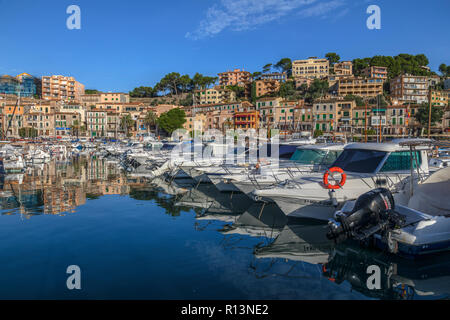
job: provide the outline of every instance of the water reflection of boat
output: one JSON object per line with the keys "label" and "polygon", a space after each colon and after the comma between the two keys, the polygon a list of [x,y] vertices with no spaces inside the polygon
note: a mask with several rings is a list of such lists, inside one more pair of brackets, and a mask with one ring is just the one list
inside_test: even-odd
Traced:
{"label": "water reflection of boat", "polygon": [[200,208],[204,209],[210,213],[242,213],[250,206],[252,202],[245,194],[239,193],[221,193],[213,184],[201,184],[195,187],[191,187],[187,193],[180,199],[177,205]]}
{"label": "water reflection of boat", "polygon": [[255,248],[255,256],[258,258],[280,258],[305,262],[313,264],[320,264],[328,262],[329,257],[334,247],[334,243],[326,238],[327,226],[322,224],[318,224],[313,221],[303,220],[295,221],[286,225],[273,242],[266,246]]}
{"label": "water reflection of boat", "polygon": [[246,235],[256,237],[263,236],[269,238],[273,238],[278,235],[287,222],[287,218],[274,203],[260,203],[254,202],[245,212],[241,214],[235,222],[231,225],[226,225],[219,231],[225,235],[234,234]]}
{"label": "water reflection of boat", "polygon": [[[339,246],[333,253],[332,259],[327,263],[323,265],[323,273],[325,277],[339,285],[345,282],[350,283],[352,290],[356,290],[369,297],[385,299],[403,299],[448,298],[450,295],[450,254],[431,257],[425,260],[418,261],[414,261],[403,259],[397,259],[393,256],[358,248],[346,247]],[[380,270],[379,286],[377,287],[376,275],[374,270]]]}

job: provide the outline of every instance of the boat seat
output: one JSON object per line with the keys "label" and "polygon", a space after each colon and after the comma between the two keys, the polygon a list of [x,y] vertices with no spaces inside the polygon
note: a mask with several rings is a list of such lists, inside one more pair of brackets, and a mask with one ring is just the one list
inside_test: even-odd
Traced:
{"label": "boat seat", "polygon": [[426,180],[415,187],[413,196],[409,199],[408,207],[430,215],[441,215],[446,216],[450,215],[450,202],[449,198],[450,194],[450,166],[439,170],[430,175]]}

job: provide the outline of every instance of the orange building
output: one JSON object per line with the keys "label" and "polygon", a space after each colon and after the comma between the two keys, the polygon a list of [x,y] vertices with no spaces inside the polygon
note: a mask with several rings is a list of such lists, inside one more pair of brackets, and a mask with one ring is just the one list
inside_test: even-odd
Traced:
{"label": "orange building", "polygon": [[245,129],[243,130],[252,129],[258,129],[259,127],[259,112],[255,110],[254,111],[250,111],[236,112],[233,119],[234,125],[234,129]]}
{"label": "orange building", "polygon": [[85,89],[84,85],[77,81],[72,77],[68,77],[60,75],[54,75],[50,76],[42,76],[42,95],[43,99],[50,100],[77,101],[81,101],[81,96],[85,94]]}
{"label": "orange building", "polygon": [[280,83],[278,80],[267,79],[263,80],[255,80],[256,97],[259,97],[278,92],[280,88]]}
{"label": "orange building", "polygon": [[250,72],[238,69],[234,69],[233,71],[228,71],[217,74],[219,75],[219,81],[220,85],[226,86],[235,85],[244,85],[248,82],[251,81],[251,74]]}

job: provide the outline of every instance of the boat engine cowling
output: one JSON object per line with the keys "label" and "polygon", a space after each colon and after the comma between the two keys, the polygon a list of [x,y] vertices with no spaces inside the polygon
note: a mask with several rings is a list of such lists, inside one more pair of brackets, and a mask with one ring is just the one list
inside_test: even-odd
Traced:
{"label": "boat engine cowling", "polygon": [[335,219],[330,219],[328,226],[329,229],[327,235],[328,239],[333,239],[339,242],[351,238],[362,240],[368,237],[391,223],[391,217],[393,217],[393,210],[395,206],[394,200],[392,194],[388,189],[382,188],[377,188],[362,195],[357,199],[353,208],[350,212],[346,212],[340,211],[335,215]]}

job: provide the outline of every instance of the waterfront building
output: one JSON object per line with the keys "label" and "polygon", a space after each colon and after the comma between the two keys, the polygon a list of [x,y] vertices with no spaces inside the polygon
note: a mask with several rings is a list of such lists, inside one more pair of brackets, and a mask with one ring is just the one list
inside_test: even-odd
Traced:
{"label": "waterfront building", "polygon": [[431,93],[431,101],[433,106],[437,106],[446,107],[448,106],[448,101],[450,90],[446,90],[442,91],[438,90],[432,90]]}
{"label": "waterfront building", "polygon": [[236,101],[236,93],[229,89],[224,86],[215,86],[215,87],[207,89],[195,90],[195,103],[200,105],[209,104],[216,104],[234,102]]}
{"label": "waterfront building", "polygon": [[388,71],[387,67],[377,66],[371,66],[364,69],[363,69],[362,73],[365,77],[370,78],[381,79],[385,82],[388,78]]}
{"label": "waterfront building", "polygon": [[42,95],[43,99],[49,100],[72,101],[81,101],[81,97],[84,93],[85,89],[84,85],[77,81],[76,81],[74,77],[70,77],[59,75],[54,75],[50,76],[42,76]]}
{"label": "waterfront building", "polygon": [[101,103],[101,94],[99,93],[97,94],[84,94],[80,96],[81,102],[84,106],[89,108],[98,104]]}
{"label": "waterfront building", "polygon": [[278,97],[274,98],[269,97],[256,100],[256,110],[258,110],[261,118],[261,125],[269,129],[274,129],[287,130],[292,129],[294,122],[294,106],[287,103],[283,103],[283,99]]}
{"label": "waterfront building", "polygon": [[324,132],[351,132],[352,120],[352,115],[355,104],[355,100],[333,99],[321,99],[323,100],[318,100],[313,103],[312,113],[315,130],[321,130]]}
{"label": "waterfront building", "polygon": [[100,93],[100,102],[103,103],[129,103],[130,101],[130,97],[128,93],[123,93],[119,92],[117,93],[111,92],[103,93],[104,92]]}
{"label": "waterfront building", "polygon": [[263,73],[254,78],[254,81],[259,80],[276,80],[280,82],[286,82],[287,80],[287,73],[285,72],[274,72],[272,73]]}
{"label": "waterfront building", "polygon": [[233,119],[234,129],[240,129],[244,130],[253,129],[258,129],[259,127],[259,111],[254,110],[251,110],[247,111],[235,112],[234,115]]}
{"label": "waterfront building", "polygon": [[415,103],[420,104],[424,102],[428,102],[428,82],[427,77],[423,76],[415,76],[407,74],[403,74],[391,79],[390,86],[391,98],[401,103]]}
{"label": "waterfront building", "polygon": [[183,125],[184,129],[185,129],[189,132],[194,132],[192,131],[199,132],[204,132],[207,128],[207,115],[203,113],[198,113],[195,115],[190,115],[186,116],[186,121]]}
{"label": "waterfront building", "polygon": [[349,76],[353,75],[353,65],[351,61],[342,61],[334,64],[333,68],[334,74],[339,76],[341,75],[345,76]]}
{"label": "waterfront building", "polygon": [[337,92],[339,96],[344,97],[347,95],[355,95],[367,98],[371,97],[375,97],[383,93],[383,80],[374,78],[354,77],[350,77],[348,78],[342,78],[337,81]]}
{"label": "waterfront building", "polygon": [[40,94],[40,90],[37,89],[37,85],[39,85],[40,81],[34,77],[26,73],[22,73],[14,77],[6,75],[0,77],[0,93],[3,94],[18,95],[19,91],[21,97],[33,97]]}
{"label": "waterfront building", "polygon": [[107,110],[106,115],[107,113],[106,126],[106,136],[110,138],[118,138],[121,133],[120,122],[121,120],[120,115],[121,115],[119,111],[113,110]]}
{"label": "waterfront building", "polygon": [[244,85],[248,82],[251,82],[251,73],[247,71],[238,69],[234,69],[233,71],[228,71],[217,74],[219,75],[219,84],[222,86]]}
{"label": "waterfront building", "polygon": [[311,104],[305,105],[307,104],[303,104],[301,105],[297,105],[294,109],[294,130],[297,131],[311,131],[313,127],[313,112],[312,114],[313,105]]}
{"label": "waterfront building", "polygon": [[278,92],[280,88],[280,82],[277,80],[265,79],[267,80],[256,80],[255,83],[255,87],[256,97],[259,97],[267,95],[274,94]]}
{"label": "waterfront building", "polygon": [[96,109],[91,109],[86,112],[86,117],[87,131],[90,137],[102,137],[106,136],[107,128],[107,112],[106,110]]}
{"label": "waterfront building", "polygon": [[82,124],[81,117],[79,113],[69,112],[56,112],[54,116],[55,122],[55,134],[58,138],[58,136],[68,136],[78,134]]}
{"label": "waterfront building", "polygon": [[292,62],[292,74],[294,78],[321,79],[327,77],[329,74],[329,61],[326,59],[319,59],[316,57],[311,57],[304,60],[296,60]]}

